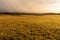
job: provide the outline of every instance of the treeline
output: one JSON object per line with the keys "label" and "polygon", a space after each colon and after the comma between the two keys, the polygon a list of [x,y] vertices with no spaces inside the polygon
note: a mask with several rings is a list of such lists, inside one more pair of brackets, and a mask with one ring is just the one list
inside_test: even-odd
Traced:
{"label": "treeline", "polygon": [[39,16],[46,15],[60,15],[60,13],[17,13],[5,12],[0,12],[0,15],[41,15]]}

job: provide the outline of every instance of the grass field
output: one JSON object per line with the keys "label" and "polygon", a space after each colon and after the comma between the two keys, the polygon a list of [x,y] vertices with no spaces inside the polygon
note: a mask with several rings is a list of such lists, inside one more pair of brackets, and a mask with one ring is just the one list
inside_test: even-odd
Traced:
{"label": "grass field", "polygon": [[42,16],[32,15],[22,15],[18,16],[6,15],[0,15],[0,40],[60,40],[60,15],[46,15]]}

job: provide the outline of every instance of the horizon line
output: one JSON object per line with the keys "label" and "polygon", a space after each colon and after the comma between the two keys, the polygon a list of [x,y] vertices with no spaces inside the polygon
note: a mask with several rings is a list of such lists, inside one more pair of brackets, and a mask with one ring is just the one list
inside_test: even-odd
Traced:
{"label": "horizon line", "polygon": [[0,12],[0,16],[1,14],[8,15],[41,15],[39,16],[46,15],[60,15],[60,13],[18,13],[6,12]]}

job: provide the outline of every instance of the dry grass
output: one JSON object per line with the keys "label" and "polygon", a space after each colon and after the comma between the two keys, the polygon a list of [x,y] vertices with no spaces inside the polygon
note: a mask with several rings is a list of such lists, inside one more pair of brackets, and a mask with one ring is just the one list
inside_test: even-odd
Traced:
{"label": "dry grass", "polygon": [[3,15],[1,16],[0,14],[0,40],[60,40],[60,16],[58,15],[50,15],[40,16],[28,15],[30,16],[26,15],[15,16]]}

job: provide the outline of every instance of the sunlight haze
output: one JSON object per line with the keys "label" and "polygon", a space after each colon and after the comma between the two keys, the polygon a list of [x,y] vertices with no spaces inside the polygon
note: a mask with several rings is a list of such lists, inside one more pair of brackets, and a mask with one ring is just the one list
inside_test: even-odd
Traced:
{"label": "sunlight haze", "polygon": [[55,12],[53,13],[57,12],[55,13],[60,13],[60,0],[0,0],[0,12],[21,12],[34,13],[42,13]]}

